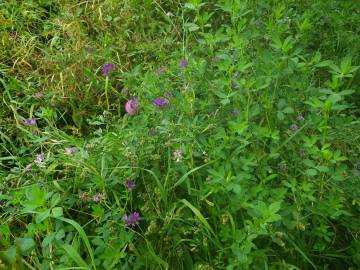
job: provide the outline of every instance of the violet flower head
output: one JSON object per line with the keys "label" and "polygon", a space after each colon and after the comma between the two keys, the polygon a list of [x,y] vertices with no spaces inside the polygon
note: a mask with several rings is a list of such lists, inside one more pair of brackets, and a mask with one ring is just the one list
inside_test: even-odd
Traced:
{"label": "violet flower head", "polygon": [[37,123],[36,119],[28,118],[29,119],[24,119],[23,123],[25,124],[23,125],[30,126],[35,126]]}
{"label": "violet flower head", "polygon": [[177,162],[181,162],[183,158],[183,152],[180,150],[178,149],[174,151],[173,154],[173,159]]}
{"label": "violet flower head", "polygon": [[160,98],[156,98],[153,102],[154,105],[159,108],[163,108],[167,106],[169,103],[170,102],[166,99],[161,97]]}
{"label": "violet flower head", "polygon": [[136,186],[135,182],[130,180],[126,180],[124,184],[128,191],[132,191],[135,187]]}
{"label": "violet flower head", "polygon": [[65,154],[68,155],[72,154],[76,152],[77,152],[78,148],[77,150],[77,147],[65,147]]}
{"label": "violet flower head", "polygon": [[110,72],[115,68],[115,64],[109,63],[105,64],[102,67],[102,74],[104,77],[108,77]]}
{"label": "violet flower head", "polygon": [[93,201],[95,202],[99,202],[105,199],[105,194],[100,192],[96,193],[92,198]]}
{"label": "violet flower head", "polygon": [[183,60],[180,60],[179,64],[181,68],[186,68],[188,65],[189,64],[187,60],[185,59],[181,59]]}
{"label": "violet flower head", "polygon": [[166,67],[163,66],[159,67],[158,72],[158,73],[162,73],[166,72],[167,68],[166,70]]}
{"label": "violet flower head", "polygon": [[301,114],[299,114],[296,119],[299,121],[304,121],[305,119],[303,115]]}
{"label": "violet flower head", "polygon": [[33,94],[33,97],[37,99],[39,99],[43,97],[43,93],[41,92],[37,92]]}
{"label": "violet flower head", "polygon": [[41,154],[37,154],[36,153],[34,162],[37,166],[41,167],[44,167],[44,157],[43,153],[39,153]]}
{"label": "violet flower head", "polygon": [[126,225],[126,226],[131,227],[135,227],[133,226],[138,225],[141,219],[139,212],[134,212],[134,213],[127,215],[126,213],[123,218],[123,219]]}
{"label": "violet flower head", "polygon": [[141,107],[139,103],[137,97],[132,97],[125,105],[125,109],[128,114],[130,115],[134,115],[138,113]]}

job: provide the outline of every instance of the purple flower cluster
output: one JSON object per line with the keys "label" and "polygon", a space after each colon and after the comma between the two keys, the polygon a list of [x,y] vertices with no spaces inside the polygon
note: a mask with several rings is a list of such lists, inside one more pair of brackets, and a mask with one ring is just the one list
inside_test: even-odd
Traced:
{"label": "purple flower cluster", "polygon": [[36,119],[28,118],[29,119],[24,119],[23,123],[25,124],[23,125],[30,126],[35,126],[37,123]]}
{"label": "purple flower cluster", "polygon": [[123,219],[126,225],[126,226],[131,227],[135,227],[133,226],[138,225],[141,219],[139,212],[134,212],[134,213],[127,215],[126,213],[123,218]]}
{"label": "purple flower cluster", "polygon": [[165,108],[169,103],[170,102],[166,99],[161,97],[157,98],[153,101],[153,104],[157,107],[161,109],[161,108]]}
{"label": "purple flower cluster", "polygon": [[33,97],[37,99],[39,99],[43,97],[43,93],[39,92],[37,92],[33,94]]}
{"label": "purple flower cluster", "polygon": [[105,193],[103,193],[99,192],[95,194],[92,198],[93,201],[95,202],[99,202],[105,199]]}
{"label": "purple flower cluster", "polygon": [[125,109],[128,114],[130,115],[134,115],[138,113],[140,111],[141,107],[138,101],[137,97],[132,97],[125,105]]}
{"label": "purple flower cluster", "polygon": [[74,153],[77,152],[78,148],[77,150],[77,147],[65,147],[65,154],[69,155]]}
{"label": "purple flower cluster", "polygon": [[42,167],[44,166],[43,161],[44,163],[44,154],[42,153],[38,154],[37,155],[36,153],[34,162],[37,166]]}
{"label": "purple flower cluster", "polygon": [[109,63],[105,64],[102,67],[102,74],[104,77],[108,77],[110,72],[115,68],[115,64]]}
{"label": "purple flower cluster", "polygon": [[159,66],[158,73],[162,74],[160,73],[165,73],[167,69],[165,68],[167,67],[162,66],[160,68]]}
{"label": "purple flower cluster", "polygon": [[299,121],[304,121],[305,119],[303,115],[301,114],[299,114],[296,119]]}
{"label": "purple flower cluster", "polygon": [[180,60],[179,64],[181,68],[186,68],[188,65],[189,64],[187,60],[185,59],[181,59],[183,60]]}
{"label": "purple flower cluster", "polygon": [[132,191],[135,187],[136,186],[135,182],[130,180],[126,180],[124,184],[128,191]]}

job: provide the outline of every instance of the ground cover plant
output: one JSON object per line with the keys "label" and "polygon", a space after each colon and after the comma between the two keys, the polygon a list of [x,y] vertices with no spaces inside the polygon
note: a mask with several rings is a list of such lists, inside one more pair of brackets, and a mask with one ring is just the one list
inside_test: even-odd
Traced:
{"label": "ground cover plant", "polygon": [[360,269],[360,94],[359,90],[360,36],[360,7],[357,0],[303,0],[220,0],[216,1],[142,0],[62,0],[2,0],[0,7],[0,269],[193,269],[200,270],[223,269],[353,269]]}

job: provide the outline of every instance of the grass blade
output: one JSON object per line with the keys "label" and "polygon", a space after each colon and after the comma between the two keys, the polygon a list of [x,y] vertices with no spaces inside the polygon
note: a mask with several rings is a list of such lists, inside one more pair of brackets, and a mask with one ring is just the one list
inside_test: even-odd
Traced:
{"label": "grass blade", "polygon": [[76,222],[70,219],[61,217],[56,217],[56,219],[57,219],[72,225],[78,232],[80,236],[84,242],[90,256],[92,264],[94,270],[96,270],[96,266],[94,258],[94,255],[88,238],[85,232],[81,226]]}
{"label": "grass blade", "polygon": [[76,266],[82,267],[82,269],[90,269],[86,263],[81,257],[74,247],[68,244],[64,244],[62,247],[73,261],[78,265]]}

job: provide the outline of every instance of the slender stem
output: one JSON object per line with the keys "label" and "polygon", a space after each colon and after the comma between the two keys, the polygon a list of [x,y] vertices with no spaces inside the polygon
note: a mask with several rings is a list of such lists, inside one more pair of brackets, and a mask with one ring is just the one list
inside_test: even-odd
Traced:
{"label": "slender stem", "polygon": [[108,94],[109,78],[110,77],[106,76],[105,85],[105,95],[106,99],[107,109],[109,112],[109,103]]}

